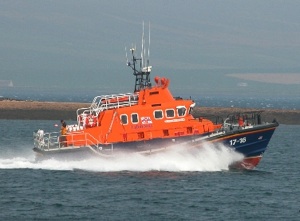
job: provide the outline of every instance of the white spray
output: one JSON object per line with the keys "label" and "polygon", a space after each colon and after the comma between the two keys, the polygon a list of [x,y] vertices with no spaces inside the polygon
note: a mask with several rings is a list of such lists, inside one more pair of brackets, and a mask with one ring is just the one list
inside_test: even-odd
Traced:
{"label": "white spray", "polygon": [[55,159],[51,159],[35,162],[33,156],[25,158],[23,157],[18,157],[2,159],[0,157],[0,169],[10,169],[25,168],[51,170],[73,170],[77,169],[89,171],[100,172],[134,171],[140,172],[149,171],[168,171],[172,172],[193,171],[217,171],[228,170],[230,165],[243,159],[242,155],[231,150],[222,145],[213,146],[212,144],[203,144],[203,148],[197,149],[180,146],[162,153],[158,153],[146,156],[138,154],[118,154],[116,157],[108,159],[96,158],[92,158],[83,160],[65,161]]}

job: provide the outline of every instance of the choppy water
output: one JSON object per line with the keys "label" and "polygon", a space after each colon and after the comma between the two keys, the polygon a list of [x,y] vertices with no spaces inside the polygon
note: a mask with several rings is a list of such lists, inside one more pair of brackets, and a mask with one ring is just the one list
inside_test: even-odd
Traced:
{"label": "choppy water", "polygon": [[54,121],[0,120],[0,131],[2,135],[0,139],[0,220],[300,220],[300,204],[299,147],[300,139],[298,133],[300,126],[294,126],[280,125],[272,139],[262,161],[257,169],[253,171],[240,171],[228,170],[228,166],[231,162],[241,158],[239,154],[233,153],[222,147],[213,149],[208,146],[201,150],[192,153],[179,151],[147,157],[135,155],[122,156],[117,160],[100,160],[90,159],[78,161],[58,161],[54,159],[36,162],[32,148],[32,131],[41,128],[48,130],[55,130]]}

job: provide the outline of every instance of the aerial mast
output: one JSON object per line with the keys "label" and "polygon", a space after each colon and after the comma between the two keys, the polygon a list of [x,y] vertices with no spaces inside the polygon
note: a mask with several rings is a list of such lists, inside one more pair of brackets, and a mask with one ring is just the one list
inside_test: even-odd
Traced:
{"label": "aerial mast", "polygon": [[[150,21],[149,24],[149,36],[147,61],[147,65],[145,61],[146,57],[146,48],[144,47],[145,43],[144,34],[144,21],[143,24],[142,43],[141,58],[136,58],[135,53],[136,48],[132,47],[130,50],[132,55],[132,62],[129,62],[127,57],[127,53],[126,51],[127,65],[132,68],[133,72],[133,74],[135,77],[135,83],[134,92],[137,92],[145,88],[147,88],[151,87],[150,76],[150,74],[152,66],[149,65],[150,51]],[[140,63],[140,68],[141,69],[137,70],[137,64],[138,60]]]}

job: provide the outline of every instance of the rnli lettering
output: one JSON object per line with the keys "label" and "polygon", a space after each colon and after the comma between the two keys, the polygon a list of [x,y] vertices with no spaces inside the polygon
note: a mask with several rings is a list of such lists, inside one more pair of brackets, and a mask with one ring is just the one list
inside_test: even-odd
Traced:
{"label": "rnli lettering", "polygon": [[152,124],[152,121],[150,117],[148,116],[144,117],[141,117],[141,120],[142,124]]}
{"label": "rnli lettering", "polygon": [[131,128],[132,129],[134,130],[139,129],[151,128],[152,126],[152,121],[150,117],[148,116],[145,116],[141,117],[141,122],[140,124],[132,125]]}

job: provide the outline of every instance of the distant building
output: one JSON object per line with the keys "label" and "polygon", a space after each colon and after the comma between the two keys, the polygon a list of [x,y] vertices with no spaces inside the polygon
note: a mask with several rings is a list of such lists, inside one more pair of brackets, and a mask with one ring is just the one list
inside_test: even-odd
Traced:
{"label": "distant building", "polygon": [[13,83],[12,80],[0,80],[0,87],[13,87]]}

